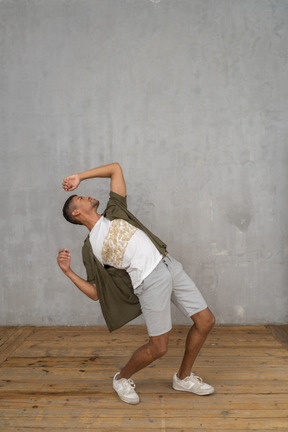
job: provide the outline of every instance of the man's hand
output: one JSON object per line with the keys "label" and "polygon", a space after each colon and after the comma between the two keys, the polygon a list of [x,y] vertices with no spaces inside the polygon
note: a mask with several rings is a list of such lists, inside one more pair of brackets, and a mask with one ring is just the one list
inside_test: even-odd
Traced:
{"label": "man's hand", "polygon": [[59,266],[64,273],[77,287],[81,291],[90,298],[96,301],[99,299],[98,296],[96,285],[95,283],[91,283],[85,280],[80,277],[70,268],[71,258],[70,253],[68,249],[61,249],[58,254],[57,261]]}
{"label": "man's hand", "polygon": [[110,190],[124,197],[126,196],[126,186],[122,170],[118,162],[106,165],[102,166],[91,169],[78,174],[71,175],[67,177],[63,180],[62,186],[65,191],[72,191],[78,187],[81,181],[93,178],[111,178]]}
{"label": "man's hand", "polygon": [[79,185],[81,180],[79,174],[75,174],[65,178],[63,181],[62,186],[65,191],[72,191],[76,189]]}
{"label": "man's hand", "polygon": [[58,254],[57,261],[58,264],[62,271],[66,274],[70,269],[71,260],[71,256],[69,250],[67,249],[61,249]]}

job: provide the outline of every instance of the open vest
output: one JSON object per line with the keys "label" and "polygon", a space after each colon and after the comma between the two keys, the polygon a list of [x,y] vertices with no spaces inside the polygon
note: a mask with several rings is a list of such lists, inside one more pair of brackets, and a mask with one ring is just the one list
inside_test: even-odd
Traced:
{"label": "open vest", "polygon": [[[117,269],[113,267],[103,266],[95,256],[93,252],[89,237],[88,235],[84,242],[82,249],[82,256],[87,275],[87,281],[96,284],[97,291],[103,316],[110,332],[121,327],[141,314],[141,307],[137,296],[135,295],[129,274],[125,270]],[[109,200],[105,210],[102,215],[110,220],[118,219],[122,219],[145,232],[161,254],[164,255],[167,246],[157,237],[146,228],[127,208],[127,204],[126,197],[121,196],[111,191]]]}

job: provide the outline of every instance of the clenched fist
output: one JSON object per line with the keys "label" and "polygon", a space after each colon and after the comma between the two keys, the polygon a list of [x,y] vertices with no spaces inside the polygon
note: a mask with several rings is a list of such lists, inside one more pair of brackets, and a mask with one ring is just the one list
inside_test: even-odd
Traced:
{"label": "clenched fist", "polygon": [[57,262],[59,266],[64,273],[66,273],[69,271],[71,262],[71,257],[70,253],[68,249],[60,249],[58,253]]}
{"label": "clenched fist", "polygon": [[78,187],[80,183],[80,178],[79,174],[75,174],[65,178],[62,183],[62,186],[65,191],[72,191]]}

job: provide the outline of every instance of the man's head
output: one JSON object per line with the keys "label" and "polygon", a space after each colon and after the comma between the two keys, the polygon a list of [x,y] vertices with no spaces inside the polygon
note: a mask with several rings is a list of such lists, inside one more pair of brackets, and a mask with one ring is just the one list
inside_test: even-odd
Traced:
{"label": "man's head", "polygon": [[92,198],[90,196],[84,197],[76,195],[71,195],[66,201],[63,207],[63,215],[68,222],[75,224],[82,225],[86,225],[87,217],[89,220],[89,215],[95,215],[97,209],[99,205],[99,201]]}

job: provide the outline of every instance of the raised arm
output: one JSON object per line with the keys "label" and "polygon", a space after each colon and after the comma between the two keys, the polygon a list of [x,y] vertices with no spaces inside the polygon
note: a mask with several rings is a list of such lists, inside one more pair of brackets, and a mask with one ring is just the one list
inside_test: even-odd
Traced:
{"label": "raised arm", "polygon": [[81,181],[93,178],[111,178],[110,186],[110,190],[122,196],[126,197],[126,186],[123,174],[121,167],[118,162],[106,165],[102,166],[82,172],[83,173],[76,174],[66,177],[63,181],[62,186],[65,191],[72,191],[78,187]]}

